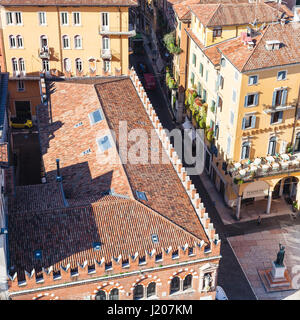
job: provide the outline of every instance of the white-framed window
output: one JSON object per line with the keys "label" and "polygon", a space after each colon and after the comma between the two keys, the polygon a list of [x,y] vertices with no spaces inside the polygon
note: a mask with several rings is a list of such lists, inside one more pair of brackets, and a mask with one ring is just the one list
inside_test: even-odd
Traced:
{"label": "white-framed window", "polygon": [[10,48],[16,48],[16,41],[15,36],[11,35],[9,37],[9,42]]}
{"label": "white-framed window", "polygon": [[103,68],[105,72],[110,72],[111,68],[111,64],[109,60],[104,60],[103,63]]}
{"label": "white-framed window", "polygon": [[80,12],[73,12],[73,25],[81,25],[81,17]]}
{"label": "white-framed window", "polygon": [[105,36],[102,38],[102,48],[103,50],[107,50],[110,49],[110,44],[109,37]]}
{"label": "white-framed window", "polygon": [[285,70],[281,71],[279,71],[277,75],[277,79],[278,81],[282,80],[286,80],[287,76],[287,71]]}
{"label": "white-framed window", "polygon": [[235,89],[233,89],[232,94],[232,102],[235,103],[236,103],[237,95],[237,93]]}
{"label": "white-framed window", "polygon": [[64,69],[66,72],[70,72],[71,70],[71,60],[69,58],[65,58],[64,61]]}
{"label": "white-framed window", "polygon": [[16,43],[18,48],[23,48],[23,37],[21,35],[17,35],[16,38]]}
{"label": "white-framed window", "polygon": [[18,80],[17,83],[17,90],[18,92],[22,92],[25,91],[25,84],[23,80]]}
{"label": "white-framed window", "polygon": [[78,72],[82,72],[83,68],[83,64],[81,59],[79,58],[78,57],[75,61],[76,69]]}
{"label": "white-framed window", "polygon": [[268,154],[271,155],[275,155],[276,151],[276,137],[274,136],[270,138],[268,148]]}
{"label": "white-framed window", "polygon": [[286,104],[287,96],[287,88],[282,88],[278,89],[275,89],[273,93],[272,104],[273,107],[280,106],[284,106]]}
{"label": "white-framed window", "polygon": [[235,76],[234,77],[237,82],[239,79],[239,74],[236,70],[235,72]]}
{"label": "white-framed window", "polygon": [[38,12],[38,19],[39,25],[40,25],[42,26],[47,24],[46,17],[46,12]]}
{"label": "white-framed window", "polygon": [[232,109],[230,112],[230,125],[233,126],[234,122],[234,112]]}
{"label": "white-framed window", "polygon": [[49,72],[50,70],[49,60],[47,59],[43,59],[42,62],[42,70],[46,72]]}
{"label": "white-framed window", "polygon": [[74,38],[74,48],[77,49],[82,49],[82,37],[80,35],[76,35]]}
{"label": "white-framed window", "polygon": [[14,72],[18,71],[18,62],[16,58],[12,58],[12,69]]}
{"label": "white-framed window", "polygon": [[248,85],[254,85],[258,83],[258,75],[251,75],[253,76],[249,76],[248,81]]}
{"label": "white-framed window", "polygon": [[244,130],[252,128],[255,128],[256,118],[256,116],[254,115],[247,115],[243,118],[242,123],[242,129]]}
{"label": "white-framed window", "polygon": [[60,13],[61,21],[61,25],[67,25],[69,24],[68,19],[68,12],[62,12]]}
{"label": "white-framed window", "polygon": [[42,48],[44,48],[48,46],[48,40],[46,35],[42,35],[40,38],[41,49]]}
{"label": "white-framed window", "polygon": [[231,136],[228,136],[227,139],[227,150],[226,148],[227,152],[228,157],[230,155],[231,147]]}
{"label": "white-framed window", "polygon": [[258,104],[258,93],[250,93],[245,96],[244,106],[246,107],[250,107],[255,106]]}
{"label": "white-framed window", "polygon": [[282,121],[283,115],[283,111],[279,111],[271,113],[271,119],[270,124],[274,124],[281,123]]}
{"label": "white-framed window", "polygon": [[25,62],[23,58],[19,58],[19,69],[21,72],[25,72]]}
{"label": "white-framed window", "polygon": [[11,12],[6,12],[6,21],[7,25],[12,25],[13,23],[13,13]]}
{"label": "white-framed window", "polygon": [[101,15],[101,22],[102,30],[105,31],[109,30],[109,13],[107,12],[102,12]]}
{"label": "white-framed window", "polygon": [[65,35],[63,35],[62,39],[63,49],[70,49],[70,41],[69,36]]}
{"label": "white-framed window", "polygon": [[242,143],[241,156],[241,160],[248,159],[250,155],[250,143],[248,142],[244,142]]}
{"label": "white-framed window", "polygon": [[17,25],[22,25],[22,13],[20,12],[15,12],[15,21]]}

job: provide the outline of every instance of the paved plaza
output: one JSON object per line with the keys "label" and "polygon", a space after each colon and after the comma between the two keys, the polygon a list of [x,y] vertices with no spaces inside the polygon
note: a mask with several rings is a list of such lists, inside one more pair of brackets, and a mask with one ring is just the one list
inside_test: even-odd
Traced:
{"label": "paved plaza", "polygon": [[[300,225],[286,226],[283,224],[280,228],[230,237],[227,239],[231,246],[258,300],[266,300],[296,299],[300,299],[300,229]],[[279,243],[285,246],[285,254],[284,263],[288,270],[292,280],[294,288],[298,290],[267,293],[258,275],[257,269],[266,269],[271,267],[271,263],[276,260],[276,256],[279,249]]]}

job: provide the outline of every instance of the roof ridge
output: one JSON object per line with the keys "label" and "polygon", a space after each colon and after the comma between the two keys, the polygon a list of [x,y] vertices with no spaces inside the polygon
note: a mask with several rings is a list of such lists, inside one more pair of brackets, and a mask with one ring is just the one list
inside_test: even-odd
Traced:
{"label": "roof ridge", "polygon": [[243,65],[242,69],[241,67],[241,72],[243,72],[246,65],[247,64],[254,53],[256,51],[259,44],[261,42],[265,35],[268,29],[270,28],[271,24],[268,24],[266,27],[265,31],[262,33],[262,37],[258,40],[254,48],[254,49],[249,56],[246,61]]}
{"label": "roof ridge", "polygon": [[208,22],[206,24],[207,27],[210,22],[210,20],[211,22],[214,17],[216,13],[219,9],[221,7],[221,3],[219,3],[212,15]]}

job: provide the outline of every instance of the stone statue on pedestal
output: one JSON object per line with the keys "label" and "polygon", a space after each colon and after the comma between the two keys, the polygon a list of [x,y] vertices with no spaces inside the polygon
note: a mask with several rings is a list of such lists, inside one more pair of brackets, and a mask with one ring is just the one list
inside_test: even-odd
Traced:
{"label": "stone statue on pedestal", "polygon": [[285,253],[285,247],[283,246],[279,243],[279,250],[277,254],[277,258],[275,262],[274,260],[275,265],[278,266],[284,266],[283,262]]}

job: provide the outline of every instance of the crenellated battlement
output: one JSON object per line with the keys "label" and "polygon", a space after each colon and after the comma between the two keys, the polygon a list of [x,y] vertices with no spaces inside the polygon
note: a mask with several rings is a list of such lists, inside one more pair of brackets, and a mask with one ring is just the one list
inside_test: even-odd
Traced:
{"label": "crenellated battlement", "polygon": [[164,147],[167,154],[185,189],[192,203],[204,229],[212,245],[213,244],[219,244],[220,240],[218,235],[215,230],[206,211],[199,195],[196,191],[196,189],[192,182],[176,152],[170,141],[167,134],[159,120],[153,107],[134,69],[129,70],[129,75],[132,81],[148,115]]}
{"label": "crenellated battlement", "polygon": [[137,252],[133,256],[112,258],[111,261],[105,261],[104,257],[100,261],[94,260],[94,264],[88,264],[88,260],[81,264],[77,264],[76,268],[71,268],[70,264],[54,269],[53,265],[38,272],[34,269],[29,272],[25,271],[25,279],[19,280],[17,272],[8,276],[9,292],[16,292],[23,288],[27,290],[39,287],[43,287],[59,285],[86,280],[87,281],[98,280],[98,278],[108,278],[123,277],[135,272],[146,271],[152,271],[156,269],[169,267],[182,264],[183,265],[201,261],[219,259],[220,241],[217,243],[213,242],[208,252],[205,246],[205,242],[201,240],[200,244],[195,242],[192,248],[188,244],[175,248],[162,248],[159,253],[154,249],[149,252],[145,252],[143,256]]}

